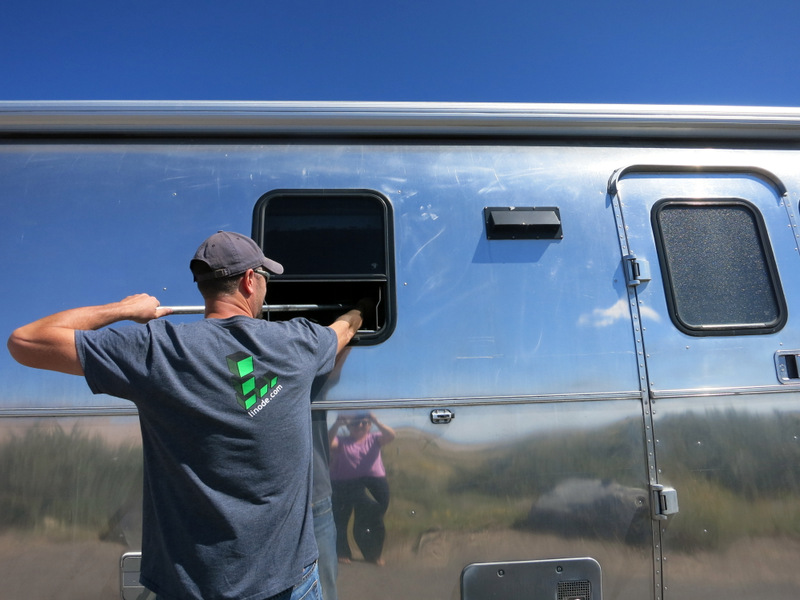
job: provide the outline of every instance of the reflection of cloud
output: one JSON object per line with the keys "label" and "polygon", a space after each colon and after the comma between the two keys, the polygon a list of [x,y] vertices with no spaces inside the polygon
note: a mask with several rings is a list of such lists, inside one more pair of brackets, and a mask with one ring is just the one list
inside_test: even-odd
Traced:
{"label": "reflection of cloud", "polygon": [[[620,298],[614,305],[608,308],[598,308],[593,310],[590,314],[585,313],[579,317],[579,325],[586,325],[598,327],[605,327],[610,325],[621,319],[629,319],[630,315],[627,298]],[[660,316],[651,308],[641,305],[639,309],[641,316],[660,322]]]}

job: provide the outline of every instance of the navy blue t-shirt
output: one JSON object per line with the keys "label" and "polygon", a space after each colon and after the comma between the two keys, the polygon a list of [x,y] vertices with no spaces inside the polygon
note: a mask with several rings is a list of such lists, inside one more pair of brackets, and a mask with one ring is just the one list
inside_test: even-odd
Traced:
{"label": "navy blue t-shirt", "polygon": [[238,315],[227,319],[207,319],[182,325],[159,319],[144,324],[75,332],[78,352],[90,390],[132,400],[138,408],[143,441],[144,467],[143,540],[141,582],[164,599],[211,598],[262,599],[298,584],[303,568],[317,558],[310,505],[312,466],[310,392],[314,378],[333,369],[337,343],[336,332],[303,319],[275,323]]}

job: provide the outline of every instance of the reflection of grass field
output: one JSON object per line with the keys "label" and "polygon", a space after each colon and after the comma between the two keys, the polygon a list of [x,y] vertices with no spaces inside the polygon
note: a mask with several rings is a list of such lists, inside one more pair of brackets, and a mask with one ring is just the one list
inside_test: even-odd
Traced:
{"label": "reflection of grass field", "polygon": [[666,440],[659,464],[678,491],[680,511],[668,524],[666,536],[675,547],[688,550],[726,546],[742,538],[781,537],[798,539],[800,532],[800,447],[796,433],[800,424],[798,414],[780,413],[756,415],[731,411],[716,411],[698,415],[684,414],[660,423],[658,435]]}
{"label": "reflection of grass field", "polygon": [[387,528],[394,535],[415,538],[423,532],[438,529],[470,531],[511,527],[525,517],[530,507],[530,501],[520,500],[515,503],[499,502],[497,498],[473,495],[463,495],[457,498],[443,498],[440,505],[423,507],[419,504],[404,498],[393,499],[385,520]]}
{"label": "reflection of grass field", "polygon": [[[385,522],[393,540],[413,540],[428,530],[471,531],[512,528],[525,520],[534,501],[567,478],[607,479],[627,486],[644,487],[644,472],[640,424],[632,422],[570,436],[543,434],[508,444],[485,447],[447,445],[411,429],[398,431],[398,438],[383,451],[392,498]],[[698,416],[686,415],[659,423],[660,448],[659,467],[678,492],[680,511],[667,521],[665,536],[672,549],[710,549],[726,546],[742,538],[800,538],[800,443],[795,437],[800,421],[792,415],[759,415],[717,413]],[[40,531],[51,537],[80,535],[81,530],[92,536],[106,529],[114,512],[140,497],[142,472],[140,445],[132,443],[113,445],[99,436],[92,436],[77,428],[39,427],[0,442],[0,530]]]}
{"label": "reflection of grass field", "polygon": [[682,481],[679,500],[680,512],[671,519],[666,531],[667,538],[674,548],[687,550],[712,549],[728,545],[741,538],[783,537],[800,538],[800,508],[797,497],[792,495],[772,498],[761,498],[749,500],[724,488],[717,483],[696,477],[690,477]]}
{"label": "reflection of grass field", "polygon": [[465,448],[441,449],[435,441],[422,439],[406,432],[400,432],[397,439],[385,449],[383,457],[391,487],[392,499],[385,519],[387,528],[395,536],[415,538],[423,532],[436,529],[469,530],[511,526],[525,516],[530,508],[531,497],[504,497],[482,491],[454,491],[453,487],[467,473],[484,465],[499,453]]}
{"label": "reflection of grass field", "polygon": [[[579,436],[539,436],[504,446],[481,448],[443,446],[412,431],[399,432],[398,438],[383,452],[393,498],[385,520],[392,535],[413,537],[434,529],[471,531],[514,526],[524,521],[533,502],[566,478],[606,479],[629,486],[645,488],[641,433],[636,423],[627,423]],[[666,522],[666,535],[673,550],[714,549],[744,538],[779,537],[800,538],[800,446],[793,434],[800,420],[777,415],[756,416],[729,412],[699,416],[686,415],[660,424],[659,435],[670,442],[664,445],[661,465],[678,491],[680,511]]]}
{"label": "reflection of grass field", "polygon": [[133,496],[141,493],[141,448],[131,444],[111,446],[99,436],[89,436],[76,427],[68,432],[59,427],[29,429],[24,435],[10,437],[0,448],[0,529],[13,529],[37,530],[52,536],[75,536],[79,530],[101,531],[108,526],[109,520],[114,511],[127,504]]}

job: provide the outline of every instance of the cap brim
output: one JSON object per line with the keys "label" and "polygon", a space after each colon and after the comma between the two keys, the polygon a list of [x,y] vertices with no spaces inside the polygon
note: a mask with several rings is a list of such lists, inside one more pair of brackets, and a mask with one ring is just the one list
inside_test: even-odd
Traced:
{"label": "cap brim", "polygon": [[266,257],[264,257],[263,266],[269,271],[274,274],[279,275],[283,273],[284,269],[281,264]]}

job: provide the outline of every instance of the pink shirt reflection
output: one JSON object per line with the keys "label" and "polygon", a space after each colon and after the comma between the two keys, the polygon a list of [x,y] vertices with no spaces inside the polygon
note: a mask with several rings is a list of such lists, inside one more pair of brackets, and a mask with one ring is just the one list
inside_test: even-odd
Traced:
{"label": "pink shirt reflection", "polygon": [[381,456],[381,440],[382,434],[375,432],[367,435],[358,441],[351,436],[338,436],[338,447],[332,449],[330,472],[331,479],[340,481],[354,479],[362,477],[385,477],[386,473]]}

